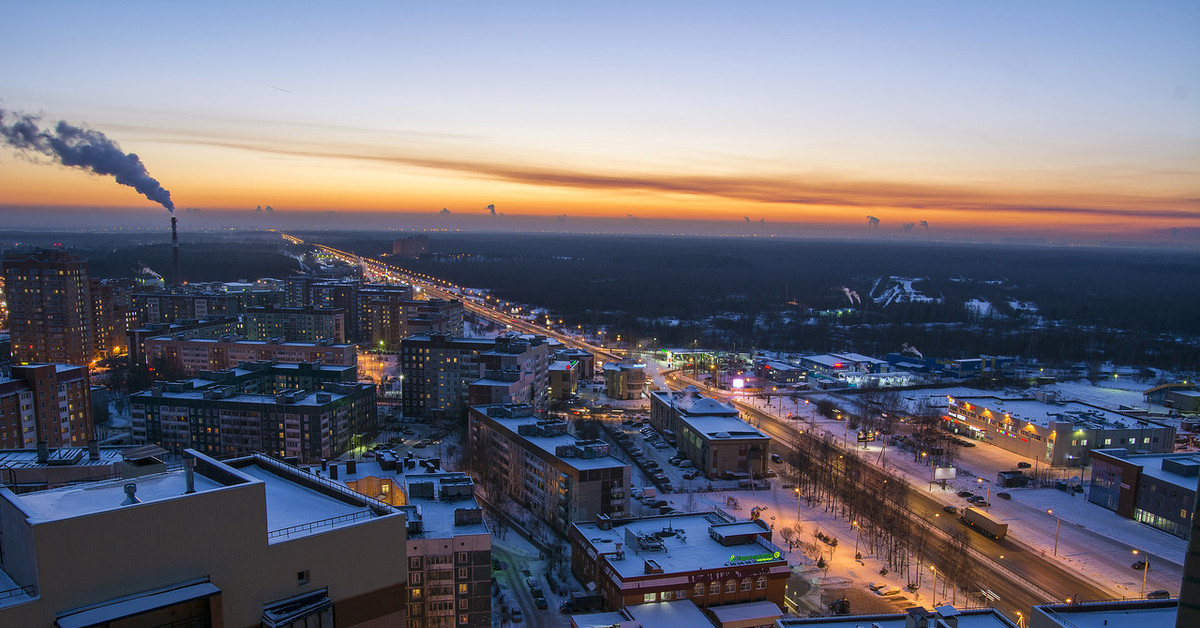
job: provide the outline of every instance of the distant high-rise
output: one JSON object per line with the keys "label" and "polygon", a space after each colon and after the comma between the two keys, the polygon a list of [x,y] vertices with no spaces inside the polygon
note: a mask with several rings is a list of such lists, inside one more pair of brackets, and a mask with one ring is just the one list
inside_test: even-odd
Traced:
{"label": "distant high-rise", "polygon": [[393,241],[393,255],[400,257],[408,257],[415,258],[429,252],[429,240],[427,235],[413,235],[398,239]]}
{"label": "distant high-rise", "polygon": [[88,368],[61,364],[13,365],[11,378],[0,377],[0,449],[33,448],[43,442],[48,448],[83,447],[93,436],[93,421]]}
{"label": "distant high-rise", "polygon": [[14,362],[36,362],[86,365],[92,360],[94,348],[92,310],[87,263],[78,257],[56,250],[39,250],[33,253],[8,255],[4,259],[5,295],[9,312],[9,324]]}

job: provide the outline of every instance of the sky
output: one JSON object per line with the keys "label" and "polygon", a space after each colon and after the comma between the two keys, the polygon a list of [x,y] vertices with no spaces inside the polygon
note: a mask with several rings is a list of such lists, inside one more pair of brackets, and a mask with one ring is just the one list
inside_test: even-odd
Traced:
{"label": "sky", "polygon": [[[689,223],[740,232],[819,232],[895,237],[1018,236],[1200,242],[1200,2],[1182,1],[789,2],[31,2],[7,0],[0,8],[7,29],[0,41],[0,110],[41,116],[44,125],[63,120],[102,132],[140,160],[183,211],[243,217],[268,204],[278,222],[324,217],[346,227],[372,217],[390,224],[485,229],[502,221],[537,229],[605,224],[686,230]],[[162,207],[109,178],[58,165],[45,156],[0,145],[0,224],[65,216],[161,215]]]}

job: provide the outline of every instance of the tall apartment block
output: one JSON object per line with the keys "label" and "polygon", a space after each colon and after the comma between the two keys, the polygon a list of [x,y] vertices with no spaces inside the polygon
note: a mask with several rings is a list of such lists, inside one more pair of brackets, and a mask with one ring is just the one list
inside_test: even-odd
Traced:
{"label": "tall apartment block", "polygon": [[87,262],[77,257],[58,250],[39,250],[33,253],[8,255],[3,260],[5,298],[9,312],[9,328],[14,362],[31,362],[85,365],[90,363],[94,354],[92,307]]}
{"label": "tall apartment block", "polygon": [[393,241],[393,256],[402,257],[416,258],[423,254],[429,253],[429,243],[428,236],[424,235],[414,235],[401,238]]}
{"label": "tall apartment block", "polygon": [[242,315],[244,337],[249,340],[268,340],[276,337],[286,342],[314,342],[325,339],[335,343],[346,342],[345,323],[346,311],[338,309],[320,309],[310,306],[304,307],[266,306],[247,308]]}
{"label": "tall apartment block", "polygon": [[265,361],[275,361],[279,363],[297,363],[318,362],[334,366],[357,366],[357,352],[353,345],[323,342],[287,342],[244,340],[231,336],[224,336],[216,339],[161,337],[149,338],[144,341],[144,350],[147,362],[164,378],[194,377],[203,371],[218,371],[233,368],[244,362]]}
{"label": "tall apartment block", "polygon": [[131,303],[133,281],[107,280],[92,279],[90,287],[92,302],[92,322],[94,346],[94,354],[98,357],[126,354],[128,352],[127,335],[129,329],[137,327],[138,316]]}
{"label": "tall apartment block", "polygon": [[222,461],[188,450],[183,468],[126,480],[95,482],[18,495],[0,488],[0,522],[3,526],[4,551],[0,558],[0,626],[58,628],[173,626],[263,627],[324,626],[354,627],[406,626],[407,569],[405,517],[398,509],[264,456],[254,455]]}
{"label": "tall apartment block", "polygon": [[93,438],[93,424],[88,367],[58,364],[12,365],[10,378],[0,377],[0,449],[83,447]]}
{"label": "tall apartment block", "polygon": [[309,463],[339,456],[363,439],[373,436],[376,426],[376,388],[372,384],[355,382],[356,367],[338,367],[315,364],[279,364],[267,363],[244,364],[244,368],[205,374],[195,379],[157,384],[149,390],[134,394],[130,397],[134,441],[140,444],[152,443],[176,453],[188,448],[213,455],[239,454],[256,451]]}
{"label": "tall apartment block", "polygon": [[437,418],[463,417],[474,393],[476,401],[498,403],[527,403],[540,413],[547,408],[551,343],[544,337],[512,334],[495,338],[456,338],[446,334],[421,334],[404,339],[401,344],[402,410],[406,416]]}
{"label": "tall apartment block", "polygon": [[608,443],[600,440],[586,441],[570,435],[564,421],[539,419],[529,405],[511,404],[472,407],[469,414],[468,435],[471,454],[487,461],[487,474],[481,473],[485,489],[491,492],[499,491],[521,504],[540,520],[565,535],[573,522],[594,520],[601,515],[617,518],[630,515],[631,467],[610,456]]}

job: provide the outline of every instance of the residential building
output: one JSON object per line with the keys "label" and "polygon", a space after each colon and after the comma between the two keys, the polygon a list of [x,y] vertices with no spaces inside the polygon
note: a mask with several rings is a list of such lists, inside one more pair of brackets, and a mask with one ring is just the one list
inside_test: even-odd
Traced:
{"label": "residential building", "polygon": [[715,509],[708,513],[677,514],[639,518],[602,518],[570,525],[571,561],[572,573],[582,582],[594,582],[608,609],[617,610],[630,606],[677,600],[690,600],[700,608],[764,601],[774,604],[777,610],[783,605],[785,584],[790,575],[787,558],[771,541],[771,529],[761,520],[738,520],[724,511]]}
{"label": "residential building", "polygon": [[394,351],[399,348],[403,339],[416,334],[438,334],[461,335],[463,330],[463,305],[461,301],[440,299],[416,300],[411,298],[411,289],[407,286],[368,287],[364,286],[359,294],[359,343],[374,348]]}
{"label": "residential building", "polygon": [[103,357],[127,353],[127,336],[128,330],[137,326],[137,313],[132,307],[131,299],[133,290],[132,282],[92,279],[90,283],[90,292],[92,300],[92,325],[95,357]]}
{"label": "residential building", "polygon": [[491,535],[483,521],[482,510],[474,498],[474,481],[465,473],[440,470],[438,459],[417,459],[410,452],[407,458],[399,459],[389,450],[381,450],[373,461],[344,461],[339,472],[337,462],[324,465],[324,472],[343,481],[352,489],[390,504],[406,514],[408,531],[406,543],[409,590],[407,612],[410,628],[464,627],[482,628],[491,626]]}
{"label": "residential building", "polygon": [[200,338],[179,338],[163,336],[145,339],[144,350],[147,362],[164,378],[193,377],[203,371],[219,371],[237,367],[240,363],[266,360],[287,363],[317,362],[334,366],[357,366],[357,349],[351,344],[332,344],[327,341],[311,342],[288,342],[243,340],[233,336],[225,336],[216,339]]}
{"label": "residential building", "polygon": [[151,324],[129,330],[127,341],[130,365],[142,367],[148,366],[144,346],[148,338],[169,336],[176,339],[199,338],[218,338],[237,334],[240,325],[237,317],[228,317],[203,320],[184,321],[168,324]]}
{"label": "residential building", "polygon": [[256,451],[307,462],[337,457],[376,431],[376,388],[372,384],[355,382],[356,367],[313,364],[278,364],[264,363],[243,364],[241,368],[204,374],[195,379],[155,384],[151,389],[130,395],[134,442],[156,444],[174,453],[190,448],[214,455],[229,455]]}
{"label": "residential building", "polygon": [[6,255],[3,260],[4,292],[8,310],[8,322],[14,362],[48,363],[88,365],[94,357],[92,302],[87,263],[80,258],[57,250],[39,250],[33,253]]}
{"label": "residential building", "polygon": [[548,401],[549,361],[552,345],[545,337],[510,334],[494,338],[458,338],[445,334],[422,334],[405,338],[401,344],[402,411],[406,417],[453,418],[464,416],[471,399],[472,383],[481,382],[476,389],[476,398],[489,400],[503,398],[510,403],[529,403],[540,413],[546,409]]}
{"label": "residential building", "polygon": [[758,478],[766,474],[770,437],[742,420],[737,409],[731,405],[702,395],[695,386],[689,386],[680,391],[655,391],[650,393],[650,424],[676,444],[681,455],[691,460],[693,465],[710,477]]}
{"label": "residential building", "polygon": [[578,361],[557,360],[551,363],[548,368],[549,386],[549,395],[552,400],[560,401],[565,400],[576,394],[581,366]]}
{"label": "residential building", "polygon": [[187,289],[182,289],[175,291],[135,293],[132,297],[133,308],[138,311],[141,325],[156,324],[168,324],[185,321],[239,316],[247,306],[248,294],[243,292],[199,291]]}
{"label": "residential building", "polygon": [[1140,453],[1166,453],[1174,450],[1175,428],[1143,418],[1075,401],[1059,402],[1051,392],[1032,399],[1004,399],[991,396],[965,397],[948,397],[948,410],[945,419],[954,431],[1036,460],[1056,466],[1084,466],[1090,450],[1124,447]]}
{"label": "residential building", "polygon": [[160,456],[167,452],[154,445],[131,447],[127,445],[115,446],[101,446],[94,440],[90,440],[85,447],[67,447],[52,449],[44,445],[31,449],[0,449],[0,484],[19,494],[87,481],[137,477],[167,470]]}
{"label": "residential building", "polygon": [[645,373],[645,363],[616,363],[610,362],[603,365],[603,373],[607,396],[616,400],[632,400],[641,399],[646,390],[648,379]]}
{"label": "residential building", "polygon": [[393,241],[393,255],[399,257],[416,258],[429,252],[429,243],[428,236],[423,234],[404,237]]}
{"label": "residential building", "polygon": [[1200,454],[1135,454],[1124,448],[1093,449],[1090,454],[1092,471],[1088,500],[1115,512],[1124,517],[1136,520],[1187,540],[1194,515],[1193,505],[1197,497],[1197,483],[1200,479]]}
{"label": "residential building", "polygon": [[572,522],[592,520],[599,515],[622,517],[630,513],[631,468],[608,454],[609,444],[604,441],[583,441],[569,434],[567,424],[561,421],[539,419],[530,405],[506,405],[476,406],[470,409],[468,428],[470,452],[487,460],[488,474],[483,478],[494,483],[485,487],[491,494],[502,493],[523,506],[535,517],[564,535]]}
{"label": "residential building", "polygon": [[79,628],[101,626],[334,626],[366,627],[406,625],[405,600],[408,595],[405,516],[399,510],[261,455],[219,461],[194,451],[186,451],[183,468],[127,480],[96,482],[19,495],[0,488],[0,521],[4,542],[0,573],[5,595],[0,595],[0,625],[36,628]]}
{"label": "residential building", "polygon": [[286,342],[313,342],[325,340],[340,344],[346,342],[345,323],[345,311],[338,309],[324,309],[312,307],[265,306],[247,308],[242,315],[243,333],[248,340],[268,340],[276,337]]}
{"label": "residential building", "polygon": [[94,431],[88,367],[62,364],[28,364],[11,366],[11,378],[0,378],[0,449],[28,449],[43,445],[52,448],[85,446],[94,436]]}

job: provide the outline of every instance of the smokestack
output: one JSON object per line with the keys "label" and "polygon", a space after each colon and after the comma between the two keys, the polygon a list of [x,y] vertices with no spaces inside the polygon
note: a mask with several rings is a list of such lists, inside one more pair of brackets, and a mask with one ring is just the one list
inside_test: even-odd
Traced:
{"label": "smokestack", "polygon": [[172,214],[171,221],[172,257],[172,281],[174,285],[181,285],[182,283],[179,255],[179,246],[177,234],[177,218]]}
{"label": "smokestack", "polygon": [[88,459],[91,461],[95,461],[100,459],[100,453],[99,448],[98,441],[94,439],[90,439],[87,443],[88,449]]}
{"label": "smokestack", "polygon": [[36,445],[37,449],[37,462],[43,464],[47,462],[49,453],[47,441],[38,441]]}

